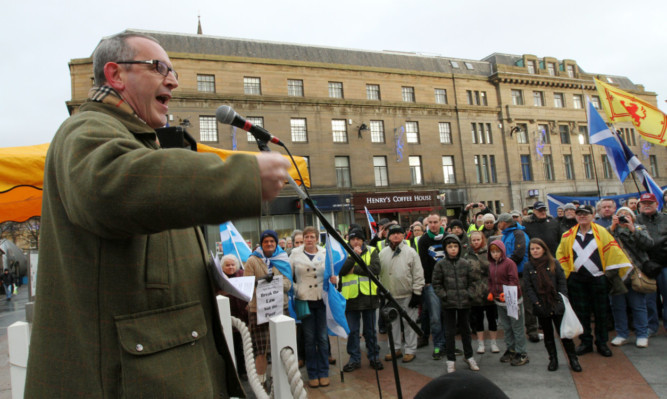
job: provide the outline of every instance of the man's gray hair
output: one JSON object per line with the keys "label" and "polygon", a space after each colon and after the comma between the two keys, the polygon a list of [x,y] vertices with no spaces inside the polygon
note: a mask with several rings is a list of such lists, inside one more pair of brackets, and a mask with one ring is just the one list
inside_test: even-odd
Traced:
{"label": "man's gray hair", "polygon": [[613,203],[614,204],[614,208],[616,208],[616,204],[614,200],[609,198],[603,198],[599,200],[596,205],[596,211],[600,211],[602,203],[606,201],[609,201]]}
{"label": "man's gray hair", "polygon": [[127,43],[127,39],[134,37],[138,37],[147,39],[159,44],[158,40],[148,35],[135,32],[122,32],[102,39],[94,51],[93,56],[93,62],[94,84],[99,87],[107,82],[104,73],[104,66],[109,62],[124,61],[133,60],[136,54],[136,49]]}

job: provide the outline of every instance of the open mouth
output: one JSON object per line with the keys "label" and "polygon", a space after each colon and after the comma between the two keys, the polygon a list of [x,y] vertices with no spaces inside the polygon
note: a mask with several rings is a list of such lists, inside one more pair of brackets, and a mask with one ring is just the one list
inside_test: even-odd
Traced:
{"label": "open mouth", "polygon": [[168,102],[170,98],[168,97],[170,96],[162,95],[161,96],[157,96],[156,99],[161,103],[165,105],[167,105]]}

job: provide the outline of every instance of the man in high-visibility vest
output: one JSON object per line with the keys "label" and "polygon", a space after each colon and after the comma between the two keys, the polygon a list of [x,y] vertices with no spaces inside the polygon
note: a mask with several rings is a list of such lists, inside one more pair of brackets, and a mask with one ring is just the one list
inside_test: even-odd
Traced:
{"label": "man in high-visibility vest", "polygon": [[[341,293],[347,299],[346,310],[346,317],[350,330],[347,343],[347,351],[350,356],[350,360],[342,369],[346,372],[351,372],[361,367],[360,333],[360,319],[363,320],[363,334],[367,350],[367,355],[371,367],[377,370],[384,368],[379,358],[379,347],[377,343],[376,320],[376,311],[379,307],[379,301],[376,284],[370,281],[368,273],[349,256],[340,270],[341,282]],[[353,229],[348,233],[350,246],[362,259],[374,276],[378,276],[381,268],[377,250],[373,247],[364,245],[365,236],[362,229]]]}

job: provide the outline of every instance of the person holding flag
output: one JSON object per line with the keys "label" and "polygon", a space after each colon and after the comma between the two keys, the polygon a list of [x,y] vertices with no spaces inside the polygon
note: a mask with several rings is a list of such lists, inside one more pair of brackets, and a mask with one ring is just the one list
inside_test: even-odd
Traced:
{"label": "person holding flag", "polygon": [[578,224],[563,234],[556,256],[558,261],[562,267],[567,281],[568,291],[572,306],[585,331],[580,335],[581,345],[575,349],[578,356],[593,352],[593,338],[591,324],[591,312],[595,319],[595,343],[598,351],[602,356],[609,357],[613,355],[607,344],[608,340],[608,332],[606,324],[609,305],[609,289],[605,272],[618,269],[618,276],[624,281],[633,266],[611,234],[605,229],[593,222],[593,216],[596,210],[590,205],[583,205],[576,210],[576,217]]}
{"label": "person holding flag", "polygon": [[[277,233],[272,230],[264,230],[260,236],[260,248],[252,253],[245,264],[244,276],[254,276],[256,281],[260,279],[272,280],[274,276],[283,276],[283,288],[284,296],[283,300],[284,314],[288,313],[288,294],[292,289],[292,273],[287,255],[277,244],[278,240]],[[259,379],[263,383],[266,378],[267,360],[266,356],[270,351],[270,339],[268,323],[257,325],[257,303],[256,292],[254,292],[252,300],[248,303],[248,319],[255,357],[256,368]]]}
{"label": "person holding flag", "polygon": [[319,234],[316,228],[309,226],[303,229],[304,246],[293,248],[289,259],[293,269],[295,283],[294,288],[295,298],[302,301],[307,301],[310,314],[302,320],[305,342],[305,358],[310,388],[326,387],[330,385],[329,372],[329,343],[327,333],[327,307],[323,299],[324,286],[329,282],[337,284],[337,276],[333,275],[325,282],[326,255],[324,248],[317,245]]}

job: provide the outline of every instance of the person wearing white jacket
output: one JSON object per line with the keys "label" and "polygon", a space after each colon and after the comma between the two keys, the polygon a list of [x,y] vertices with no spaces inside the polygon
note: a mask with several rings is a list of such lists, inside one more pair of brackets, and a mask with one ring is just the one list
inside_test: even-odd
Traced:
{"label": "person wearing white jacket", "polygon": [[[405,309],[409,317],[416,320],[421,299],[422,291],[425,284],[424,274],[420,258],[416,251],[404,242],[405,233],[403,228],[399,225],[393,225],[389,228],[388,235],[389,246],[383,248],[379,255],[381,264],[380,279],[382,283],[395,299],[401,307]],[[409,327],[404,329],[405,348],[401,341],[400,318],[393,321],[391,326],[397,358],[403,357],[402,363],[411,362],[416,357],[417,343],[417,334]],[[388,354],[385,358],[386,362],[392,360],[392,355]],[[402,349],[406,350],[404,355]]]}

